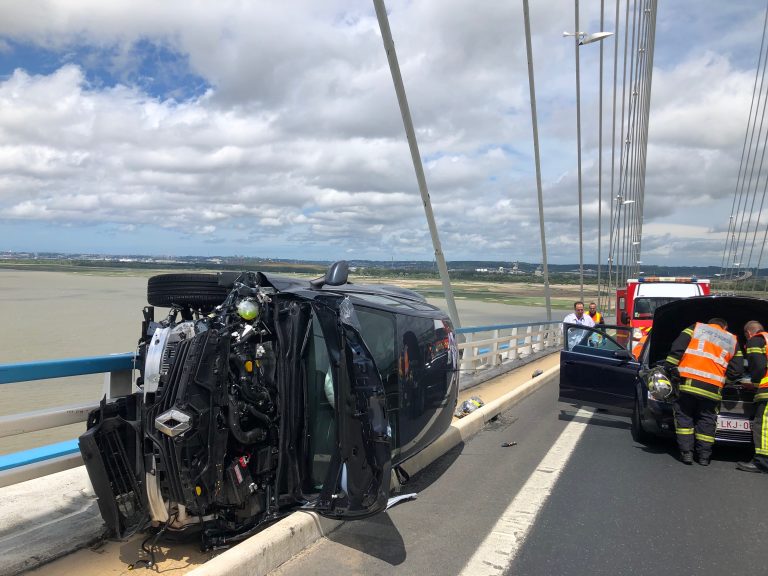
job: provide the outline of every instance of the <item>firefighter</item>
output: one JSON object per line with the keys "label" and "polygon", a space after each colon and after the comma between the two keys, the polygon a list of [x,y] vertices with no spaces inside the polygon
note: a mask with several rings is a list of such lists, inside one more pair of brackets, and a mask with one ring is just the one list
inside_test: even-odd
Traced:
{"label": "firefighter", "polygon": [[737,468],[744,471],[760,473],[768,473],[768,409],[768,377],[766,373],[768,365],[768,356],[765,348],[768,343],[768,334],[760,323],[756,321],[748,321],[744,327],[744,333],[747,340],[746,349],[746,357],[751,381],[757,387],[754,398],[755,412],[752,427],[755,450],[754,458],[749,462],[737,462]]}
{"label": "firefighter", "polygon": [[595,325],[604,325],[605,323],[603,315],[597,311],[597,304],[594,302],[590,302],[589,309],[588,313]]}
{"label": "firefighter", "polygon": [[680,378],[679,393],[673,405],[677,441],[682,462],[689,465],[693,463],[694,451],[700,465],[707,466],[710,462],[723,386],[726,380],[737,380],[743,372],[743,358],[736,336],[727,331],[727,322],[719,318],[712,318],[706,324],[698,322],[682,331],[673,343],[664,365],[672,375]]}
{"label": "firefighter", "polygon": [[643,331],[641,338],[636,342],[632,349],[632,353],[636,360],[639,360],[644,345],[650,333],[650,329],[646,330],[648,331]]}

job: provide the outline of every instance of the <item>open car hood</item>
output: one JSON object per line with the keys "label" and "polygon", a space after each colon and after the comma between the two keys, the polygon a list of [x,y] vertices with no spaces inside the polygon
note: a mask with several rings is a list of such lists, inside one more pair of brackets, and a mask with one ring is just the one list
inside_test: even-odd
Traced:
{"label": "open car hood", "polygon": [[740,344],[744,344],[743,327],[747,321],[756,320],[768,327],[768,300],[742,296],[703,296],[683,299],[668,303],[656,309],[654,316],[649,353],[649,366],[666,357],[675,338],[687,327],[697,322],[705,322],[711,318],[717,317],[725,319],[728,323],[728,330],[739,338]]}

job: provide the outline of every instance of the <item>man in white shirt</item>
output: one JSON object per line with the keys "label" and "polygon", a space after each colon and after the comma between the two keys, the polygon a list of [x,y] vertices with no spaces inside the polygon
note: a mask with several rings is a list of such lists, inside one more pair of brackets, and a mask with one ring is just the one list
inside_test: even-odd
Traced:
{"label": "man in white shirt", "polygon": [[574,312],[569,314],[564,318],[563,323],[579,324],[590,327],[594,327],[595,323],[589,315],[585,315],[585,307],[583,301],[578,301],[574,303]]}
{"label": "man in white shirt", "polygon": [[[585,314],[585,307],[583,301],[578,301],[574,303],[574,312],[567,315],[563,320],[564,324],[579,324],[588,327],[594,327],[595,323],[589,315]],[[568,348],[569,350],[582,341],[587,335],[587,330],[570,329],[567,333]]]}

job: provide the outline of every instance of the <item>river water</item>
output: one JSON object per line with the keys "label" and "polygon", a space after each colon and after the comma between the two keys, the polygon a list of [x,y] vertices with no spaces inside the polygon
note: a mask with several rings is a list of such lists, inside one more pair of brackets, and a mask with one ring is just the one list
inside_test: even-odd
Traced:
{"label": "river water", "polygon": [[[140,334],[143,308],[146,304],[146,281],[151,272],[122,275],[7,270],[1,269],[0,278],[0,364],[102,355],[134,351]],[[98,401],[102,394],[104,375],[85,376],[0,385],[0,416],[59,406]],[[544,308],[519,306],[460,299],[456,304],[464,327],[538,321],[547,318]],[[0,454],[73,438],[86,430],[83,423],[39,432],[0,439]],[[430,299],[431,303],[446,309],[444,300]]]}

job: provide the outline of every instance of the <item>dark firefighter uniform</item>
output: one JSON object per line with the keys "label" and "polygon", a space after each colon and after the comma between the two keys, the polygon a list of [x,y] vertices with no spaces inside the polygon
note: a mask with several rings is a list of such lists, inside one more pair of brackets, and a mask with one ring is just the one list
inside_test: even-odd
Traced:
{"label": "dark firefighter uniform", "polygon": [[754,464],[768,472],[768,374],[766,374],[768,366],[768,353],[765,348],[768,343],[768,332],[759,332],[748,340],[746,350],[746,356],[748,363],[751,380],[757,387],[754,398],[755,408],[755,414],[752,424],[755,449]]}
{"label": "dark firefighter uniform", "polygon": [[736,336],[716,324],[698,323],[682,331],[673,343],[664,365],[674,373],[676,368],[681,380],[678,396],[673,405],[678,446],[685,463],[691,463],[694,447],[700,463],[707,465],[711,456],[723,386],[726,380],[735,380],[743,374],[743,358]]}

